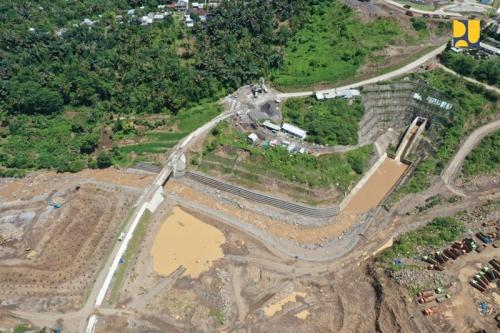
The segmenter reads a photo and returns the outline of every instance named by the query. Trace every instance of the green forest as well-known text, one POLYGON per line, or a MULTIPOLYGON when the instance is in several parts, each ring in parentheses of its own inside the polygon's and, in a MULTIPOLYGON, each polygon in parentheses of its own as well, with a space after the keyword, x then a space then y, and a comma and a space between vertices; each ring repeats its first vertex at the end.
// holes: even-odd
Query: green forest
POLYGON ((500 58, 496 57, 488 58, 480 58, 468 54, 451 52, 453 51, 448 50, 441 55, 441 61, 449 68, 465 76, 471 77, 479 81, 492 85, 500 87, 500 58))
POLYGON ((359 122, 364 112, 364 109, 360 98, 347 101, 341 98, 319 101, 311 97, 309 98, 297 98, 287 100, 283 108, 284 119, 306 130, 307 134, 306 141, 312 142, 325 145, 354 145, 358 143, 358 134, 359 122))
MULTIPOLYGON (((127 14, 128 9, 135 8, 137 17, 155 10, 160 1, 136 1, 86 0, 82 1, 43 0, 39 1, 12 1, 0 3, 0 173, 4 175, 21 175, 27 170, 46 168, 62 171, 77 171, 89 166, 109 166, 109 161, 123 160, 117 147, 109 152, 100 152, 100 140, 104 126, 112 127, 114 135, 127 134, 134 130, 123 125, 123 118, 132 115, 163 114, 174 119, 183 111, 215 100, 238 87, 264 76, 273 68, 279 67, 283 60, 283 54, 280 50, 310 16, 317 0, 279 0, 225 1, 210 13, 210 18, 204 25, 197 23, 192 30, 185 28, 179 17, 169 16, 164 20, 148 26, 139 26, 137 19, 127 14), (94 23, 90 27, 82 22, 86 17, 94 23)), ((159 124, 148 124, 150 130, 159 124)))

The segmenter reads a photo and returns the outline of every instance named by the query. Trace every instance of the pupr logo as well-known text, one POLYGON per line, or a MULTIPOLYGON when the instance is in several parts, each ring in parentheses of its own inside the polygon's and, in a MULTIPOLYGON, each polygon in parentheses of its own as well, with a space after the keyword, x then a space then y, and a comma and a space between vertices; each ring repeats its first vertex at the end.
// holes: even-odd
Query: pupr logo
POLYGON ((452 24, 453 36, 453 40, 452 40, 454 48, 466 48, 473 49, 479 47, 480 31, 480 21, 476 19, 469 19, 467 20, 453 20, 452 24))

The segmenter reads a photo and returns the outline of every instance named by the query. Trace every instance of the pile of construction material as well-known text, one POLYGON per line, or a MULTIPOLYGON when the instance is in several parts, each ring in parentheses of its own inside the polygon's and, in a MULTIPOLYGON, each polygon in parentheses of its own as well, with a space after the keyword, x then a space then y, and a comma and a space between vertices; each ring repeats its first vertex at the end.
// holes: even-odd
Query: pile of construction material
POLYGON ((318 100, 331 99, 335 98, 340 97, 347 99, 348 99, 359 96, 360 95, 360 91, 356 89, 332 89, 328 90, 320 91, 315 92, 315 95, 318 100))
POLYGON ((500 277, 500 263, 497 259, 493 259, 489 261, 491 267, 485 265, 478 273, 474 275, 473 279, 470 282, 471 286, 472 286, 481 292, 485 292, 491 282, 496 282, 500 277))
POLYGON ((455 260, 464 254, 469 253, 474 250, 477 250, 478 246, 472 238, 466 238, 461 241, 453 243, 451 247, 447 248, 441 252, 439 251, 435 252, 433 255, 423 256, 423 260, 429 263, 428 269, 433 269, 443 271, 445 268, 444 264, 450 260, 455 260))
POLYGON ((446 300, 450 298, 450 294, 444 294, 442 288, 439 288, 435 290, 428 290, 420 292, 417 295, 417 302, 420 304, 429 303, 433 301, 435 301, 438 303, 444 302, 446 300))
POLYGON ((476 235, 477 238, 481 240, 484 244, 492 244, 493 247, 498 248, 500 245, 500 234, 499 229, 497 226, 496 231, 487 233, 479 232, 476 235))
MULTIPOLYGON (((426 290, 418 293, 416 299, 419 304, 427 304, 432 302, 441 303, 449 299, 450 295, 444 293, 444 291, 442 288, 438 288, 435 290, 426 290)), ((432 315, 437 310, 437 305, 433 306, 427 307, 422 310, 423 314, 427 316, 432 315)))

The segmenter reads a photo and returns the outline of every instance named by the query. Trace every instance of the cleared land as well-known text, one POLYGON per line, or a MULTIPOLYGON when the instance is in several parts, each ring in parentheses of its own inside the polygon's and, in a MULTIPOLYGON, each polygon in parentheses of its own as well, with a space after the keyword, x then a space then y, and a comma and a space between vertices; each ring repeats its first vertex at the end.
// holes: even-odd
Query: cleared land
POLYGON ((14 181, 6 184, 7 190, 2 186, 0 196, 6 194, 6 200, 0 206, 0 236, 7 241, 0 246, 0 289, 2 299, 16 309, 22 311, 60 311, 72 309, 77 310, 85 303, 87 293, 103 261, 107 256, 130 206, 140 193, 140 186, 150 180, 139 174, 127 174, 105 170, 86 174, 35 174, 26 179, 14 181), (48 203, 60 203, 62 208, 54 208, 48 203), (10 201, 13 197, 20 200, 10 201))

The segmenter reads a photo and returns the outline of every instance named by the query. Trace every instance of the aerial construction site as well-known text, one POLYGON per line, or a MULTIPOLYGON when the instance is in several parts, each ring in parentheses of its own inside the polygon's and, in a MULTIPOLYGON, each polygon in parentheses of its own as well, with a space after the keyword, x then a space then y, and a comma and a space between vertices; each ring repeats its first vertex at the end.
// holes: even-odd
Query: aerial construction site
MULTIPOLYGON (((369 84, 355 88, 284 94, 264 85, 246 86, 221 101, 224 112, 183 139, 168 153, 163 167, 88 170, 73 174, 38 172, 21 179, 3 179, 0 188, 0 281, 1 305, 0 327, 12 327, 20 323, 29 327, 74 332, 293 332, 341 331, 346 332, 458 332, 495 331, 498 322, 500 270, 500 202, 497 176, 466 178, 461 165, 482 139, 500 128, 497 111, 477 118, 461 140, 459 148, 423 191, 405 192, 405 188, 420 176, 422 163, 437 152, 445 130, 456 120, 456 101, 414 77, 403 80, 369 84), (330 145, 307 139, 308 132, 298 126, 287 112, 294 103, 316 106, 329 101, 343 101, 344 109, 361 108, 355 143, 330 145), (275 168, 283 158, 290 170, 275 168), (301 163, 306 179, 292 165, 301 163), (343 165, 341 171, 330 170, 329 165, 343 165)), ((484 107, 498 110, 498 99, 484 107)))
POLYGON ((0 333, 310 333, 325 332, 394 333, 492 333, 500 330, 500 0, 205 0, 120 0, 0 1, 0 333))

